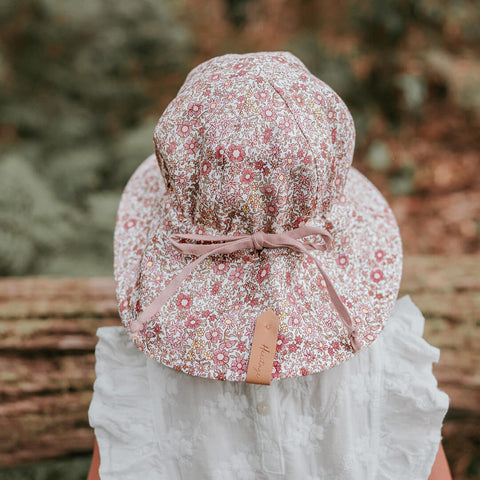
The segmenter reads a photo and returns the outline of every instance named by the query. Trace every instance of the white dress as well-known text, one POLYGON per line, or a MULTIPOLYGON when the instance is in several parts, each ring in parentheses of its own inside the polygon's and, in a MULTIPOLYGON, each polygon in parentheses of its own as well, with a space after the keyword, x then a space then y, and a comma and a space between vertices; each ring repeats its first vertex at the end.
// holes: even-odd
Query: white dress
POLYGON ((397 301, 390 320, 377 340, 342 365, 317 374, 275 381, 269 386, 205 379, 184 374, 149 359, 130 342, 123 327, 100 327, 97 333, 99 340, 96 349, 96 379, 89 414, 90 425, 94 428, 100 451, 100 476, 102 480, 218 480, 256 480, 273 479, 304 480, 395 480, 427 480, 441 440, 441 426, 449 404, 448 396, 438 389, 431 365, 439 360, 439 350, 423 340, 424 317, 408 296, 397 301))

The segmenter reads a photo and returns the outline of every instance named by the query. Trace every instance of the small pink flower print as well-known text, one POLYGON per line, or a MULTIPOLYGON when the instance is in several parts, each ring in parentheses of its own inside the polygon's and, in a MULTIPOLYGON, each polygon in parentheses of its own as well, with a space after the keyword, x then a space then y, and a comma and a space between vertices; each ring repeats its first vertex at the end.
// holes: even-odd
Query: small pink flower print
POLYGON ((261 268, 257 274, 257 279, 258 283, 260 283, 264 281, 268 276, 271 269, 271 265, 270 264, 266 264, 261 268))
POLYGON ((218 145, 215 152, 215 158, 217 159, 223 159, 226 153, 225 147, 222 145, 218 145))
POLYGON ((175 150, 177 146, 177 143, 175 142, 170 142, 166 150, 168 154, 172 154, 175 150))
POLYGON ((275 216, 278 214, 278 210, 277 206, 275 202, 270 202, 268 203, 267 203, 264 210, 269 215, 275 216))
POLYGON ((144 265, 146 269, 151 269, 154 265, 154 259, 153 257, 149 257, 144 260, 144 265))
POLYGON ((246 372, 247 368, 247 365, 245 359, 237 358, 238 359, 234 359, 231 366, 232 366, 232 370, 238 373, 241 373, 246 372))
POLYGON ((240 62, 236 64, 235 64, 233 68, 237 70, 240 70, 246 68, 247 66, 244 62, 240 62))
POLYGON ((199 103, 189 103, 188 108, 188 114, 191 116, 197 116, 201 113, 202 107, 203 106, 199 103))
POLYGON ((210 330, 205 334, 206 338, 213 343, 218 343, 221 339, 222 337, 220 329, 216 329, 218 328, 210 330))
POLYGON ((288 345, 288 349, 289 353, 294 353, 298 350, 299 346, 294 343, 292 343, 288 345))
POLYGON ((297 296, 301 298, 303 298, 305 295, 305 291, 303 287, 304 286, 298 285, 297 284, 294 288, 294 290, 297 296))
POLYGON ((329 122, 333 122, 336 118, 335 110, 332 108, 330 108, 327 112, 327 119, 329 122))
MULTIPOLYGON (((291 294, 287 294, 287 300, 288 300, 290 304, 295 306, 296 305, 296 301, 295 297, 291 294)), ((289 275, 291 274, 287 273, 288 277, 289 277, 289 275)))
POLYGON ((257 83, 261 83, 263 82, 263 78, 261 76, 257 76, 259 77, 256 77, 256 81, 257 83))
POLYGON ((214 352, 213 356, 213 360, 216 365, 223 365, 229 362, 229 358, 225 349, 219 349, 214 352))
POLYGON ((280 374, 281 370, 281 366, 279 362, 278 361, 274 361, 272 371, 272 378, 278 378, 280 374))
POLYGON ((304 367, 302 367, 300 371, 302 376, 304 376, 308 375, 308 370, 304 367))
POLYGON ((185 137, 187 137, 188 136, 190 132, 192 127, 189 121, 183 121, 177 128, 177 132, 180 136, 185 137))
POLYGON ((197 317, 193 315, 190 315, 185 322, 186 327, 191 328, 195 328, 199 327, 200 323, 200 319, 197 317))
POLYGON ((148 338, 152 338, 155 337, 155 333, 151 331, 149 331, 144 335, 148 338))
POLYGON ((317 275, 316 278, 316 283, 318 287, 322 289, 326 289, 326 283, 322 275, 317 275))
POLYGON ((297 105, 302 106, 304 103, 304 99, 302 95, 301 94, 297 94, 292 96, 297 105))
POLYGON ((316 92, 313 96, 314 103, 321 105, 323 105, 327 102, 325 102, 325 98, 320 92, 316 92))
POLYGON ((298 336, 295 339, 295 343, 298 345, 300 345, 303 341, 302 337, 298 336))
POLYGON ((198 143, 195 139, 191 139, 185 143, 185 148, 187 152, 187 153, 194 154, 198 151, 198 143))
POLYGON ((293 129, 294 125, 294 123, 292 119, 288 118, 282 118, 279 123, 278 125, 281 130, 287 132, 291 131, 293 129))
POLYGON ((255 98, 256 98, 261 101, 264 102, 269 100, 270 96, 268 92, 264 90, 261 90, 254 94, 255 98))
POLYGON ((342 254, 340 254, 337 258, 336 263, 341 267, 346 267, 349 263, 348 257, 346 255, 342 254))
POLYGON ((261 115, 264 120, 271 121, 275 120, 277 117, 276 111, 275 111, 274 107, 269 105, 269 106, 264 107, 261 112, 261 115))
POLYGON ((136 220, 134 219, 130 219, 124 224, 124 228, 129 229, 135 226, 136 224, 136 220))
POLYGON ((228 156, 231 162, 242 162, 245 156, 245 152, 242 146, 236 145, 231 145, 228 150, 228 156))
POLYGON ((255 162, 255 169, 259 170, 263 170, 267 168, 265 163, 262 161, 260 160, 255 162))
POLYGON ((285 348, 286 346, 286 340, 287 340, 284 334, 280 333, 279 334, 277 338, 277 342, 276 351, 279 352, 285 348))
POLYGON ((300 326, 301 322, 301 316, 297 313, 293 313, 290 317, 288 321, 288 324, 292 326, 296 327, 300 326))
POLYGON ((240 342, 237 346, 237 350, 240 352, 245 352, 246 348, 245 342, 240 342))
POLYGON ((245 271, 243 267, 237 266, 229 275, 229 279, 232 281, 236 282, 240 281, 243 277, 245 273, 245 271))
POLYGON ((286 281, 286 283, 289 287, 291 284, 291 276, 290 272, 287 272, 285 277, 286 281))
POLYGON ((177 178, 177 182, 176 180, 177 185, 182 187, 187 185, 188 181, 188 178, 186 174, 180 174, 177 178))
POLYGON ((243 170, 241 174, 240 179, 243 183, 250 183, 254 178, 253 170, 249 168, 247 168, 243 170))
POLYGON ((205 176, 209 174, 211 170, 211 163, 206 160, 204 160, 201 167, 201 174, 205 176))
POLYGON ((211 75, 209 78, 209 80, 214 81, 216 81, 220 80, 221 76, 221 74, 219 73, 218 73, 211 75))
POLYGON ((129 304, 130 297, 127 297, 120 303, 119 310, 122 312, 128 308, 129 304))
POLYGON ((212 295, 216 295, 219 292, 220 288, 220 282, 215 282, 212 287, 210 292, 212 295))
POLYGON ((264 185, 260 187, 260 192, 267 196, 275 196, 276 194, 276 188, 274 185, 270 184, 264 184, 264 185))
POLYGON ((375 252, 375 257, 378 262, 382 261, 385 256, 385 252, 382 250, 380 249, 375 252))
POLYGON ((384 275, 382 271, 378 269, 377 270, 373 270, 370 275, 370 276, 373 281, 377 283, 382 280, 384 279, 384 275))
POLYGON ((176 306, 181 309, 188 309, 190 308, 192 304, 192 300, 190 296, 181 293, 177 295, 176 306))
POLYGON ((228 263, 222 260, 217 260, 213 266, 213 269, 214 273, 219 274, 223 274, 227 273, 230 267, 228 263))

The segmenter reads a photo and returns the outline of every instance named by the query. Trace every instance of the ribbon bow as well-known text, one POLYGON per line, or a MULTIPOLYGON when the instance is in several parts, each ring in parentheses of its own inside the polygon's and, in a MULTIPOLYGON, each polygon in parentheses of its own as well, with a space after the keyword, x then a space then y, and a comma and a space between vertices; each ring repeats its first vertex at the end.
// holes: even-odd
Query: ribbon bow
POLYGON ((302 225, 304 226, 280 233, 266 233, 262 231, 258 231, 252 234, 227 235, 175 234, 169 235, 169 240, 174 247, 183 254, 199 256, 196 260, 190 263, 176 276, 144 311, 130 325, 131 332, 136 337, 145 324, 175 292, 183 281, 193 270, 197 265, 210 255, 229 253, 243 249, 254 249, 286 247, 299 252, 303 252, 314 260, 325 281, 328 293, 348 332, 350 341, 354 352, 360 349, 357 330, 353 326, 351 318, 346 308, 340 299, 333 285, 317 259, 309 252, 313 250, 321 251, 330 250, 332 239, 330 233, 322 228, 310 225, 302 225), (315 234, 321 235, 324 243, 321 244, 297 240, 303 237, 315 234), (180 239, 208 241, 212 243, 206 244, 179 243, 180 239), (223 242, 217 246, 216 242, 223 242))

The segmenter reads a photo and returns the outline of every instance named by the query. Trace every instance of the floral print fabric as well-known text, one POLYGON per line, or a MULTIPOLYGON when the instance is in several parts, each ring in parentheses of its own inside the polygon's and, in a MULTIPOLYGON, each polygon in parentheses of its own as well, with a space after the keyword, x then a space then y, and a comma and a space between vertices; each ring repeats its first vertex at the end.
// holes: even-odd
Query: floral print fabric
MULTIPOLYGON (((154 135, 155 156, 149 158, 138 168, 124 190, 118 213, 115 235, 115 275, 120 315, 127 328, 194 256, 182 255, 167 241, 171 233, 230 234, 285 231, 308 222, 326 228, 334 238, 331 252, 315 252, 353 319, 363 348, 373 342, 384 327, 398 292, 402 261, 401 243, 396 221, 384 198, 367 179, 351 166, 355 137, 352 118, 343 102, 331 88, 315 77, 289 52, 265 52, 245 55, 227 55, 207 61, 193 70, 158 122, 154 135)), ((331 301, 324 280, 311 258, 287 248, 248 250, 212 256, 200 264, 141 331, 136 344, 148 357, 191 375, 244 382, 256 318, 270 307, 281 320, 272 378, 287 378, 324 371, 349 359, 353 353, 342 322, 331 301)))

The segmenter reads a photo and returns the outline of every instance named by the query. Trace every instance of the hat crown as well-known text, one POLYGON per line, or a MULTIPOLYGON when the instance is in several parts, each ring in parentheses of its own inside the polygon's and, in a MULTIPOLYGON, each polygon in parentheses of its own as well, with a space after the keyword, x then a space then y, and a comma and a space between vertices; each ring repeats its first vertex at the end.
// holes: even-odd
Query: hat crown
POLYGON ((190 72, 176 97, 167 107, 156 126, 154 134, 155 153, 174 208, 193 224, 212 234, 227 234, 233 232, 252 233, 256 231, 280 232, 300 226, 311 218, 327 213, 342 192, 353 155, 355 136, 353 120, 343 101, 329 86, 311 74, 302 62, 289 52, 261 52, 252 54, 227 54, 204 62, 190 72))

